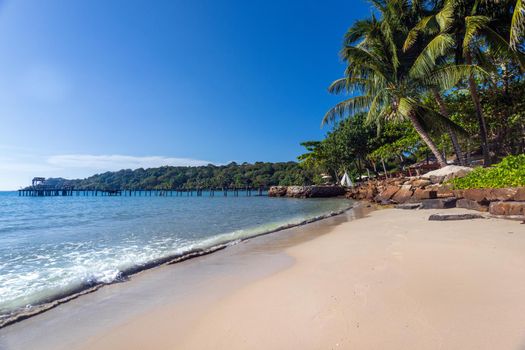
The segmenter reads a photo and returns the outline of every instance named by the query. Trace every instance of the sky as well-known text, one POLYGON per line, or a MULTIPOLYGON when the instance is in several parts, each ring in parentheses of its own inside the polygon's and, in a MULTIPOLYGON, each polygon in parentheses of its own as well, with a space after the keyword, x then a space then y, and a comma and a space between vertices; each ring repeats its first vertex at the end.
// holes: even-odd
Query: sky
POLYGON ((0 3, 0 190, 13 190, 29 184, 34 176, 80 178, 111 170, 168 165, 186 165, 225 164, 230 162, 291 161, 304 151, 299 142, 320 139, 330 128, 319 126, 324 113, 342 98, 328 94, 327 86, 342 75, 344 67, 338 55, 344 33, 354 20, 371 14, 370 5, 364 1, 226 0, 170 0, 166 1, 108 0, 7 0, 0 3))

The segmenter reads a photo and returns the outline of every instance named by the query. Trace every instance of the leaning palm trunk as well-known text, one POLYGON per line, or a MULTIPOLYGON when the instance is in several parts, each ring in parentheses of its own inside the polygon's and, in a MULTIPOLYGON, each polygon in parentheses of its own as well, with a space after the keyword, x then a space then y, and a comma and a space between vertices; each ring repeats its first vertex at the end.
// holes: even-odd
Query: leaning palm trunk
MULTIPOLYGON (((449 126, 447 127, 447 131, 451 139, 454 150, 457 158, 460 165, 466 165, 465 160, 456 134, 453 129, 449 126)), ((441 114, 446 117, 449 118, 448 110, 439 92, 435 89, 433 89, 433 93, 440 110, 441 114)))
POLYGON ((440 167, 446 166, 447 164, 445 159, 438 149, 436 145, 427 132, 423 127, 414 113, 410 113, 409 118, 414 128, 421 138, 429 148, 434 155, 440 167))
MULTIPOLYGON (((488 142, 488 136, 486 124, 484 115, 482 110, 478 93, 476 83, 472 74, 468 77, 468 84, 475 110, 479 125, 479 133, 484 161, 484 166, 489 166, 491 162, 490 157, 488 142)), ((467 64, 472 65, 472 60, 471 56, 468 51, 466 55, 466 60, 467 64)))

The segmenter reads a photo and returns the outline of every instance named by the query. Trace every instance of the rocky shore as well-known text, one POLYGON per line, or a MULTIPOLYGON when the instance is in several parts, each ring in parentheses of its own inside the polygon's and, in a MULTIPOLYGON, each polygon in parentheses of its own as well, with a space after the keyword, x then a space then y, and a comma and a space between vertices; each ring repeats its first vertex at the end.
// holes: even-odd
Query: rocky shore
POLYGON ((304 198, 313 198, 334 197, 346 195, 347 191, 344 187, 339 186, 321 185, 314 185, 310 186, 271 186, 268 192, 268 196, 273 197, 281 197, 304 198))
POLYGON ((395 205, 399 208, 406 209, 446 209, 455 207, 487 212, 492 215, 497 216, 521 219, 525 219, 525 187, 488 189, 477 189, 455 190, 446 182, 451 179, 465 176, 472 170, 471 168, 455 166, 448 166, 417 177, 401 177, 367 181, 351 189, 346 189, 339 186, 275 186, 269 189, 269 196, 278 197, 310 198, 321 197, 332 197, 344 195, 349 199, 370 201, 382 205, 395 205))
POLYGON ((347 198, 358 200, 366 200, 380 204, 393 204, 400 208, 411 209, 444 209, 456 207, 486 212, 496 216, 513 217, 521 219, 525 217, 525 187, 488 189, 453 190, 446 182, 450 179, 464 176, 469 172, 468 168, 457 167, 450 169, 439 169, 444 173, 449 172, 445 175, 437 175, 433 172, 418 177, 395 178, 378 181, 370 181, 347 191, 347 198))

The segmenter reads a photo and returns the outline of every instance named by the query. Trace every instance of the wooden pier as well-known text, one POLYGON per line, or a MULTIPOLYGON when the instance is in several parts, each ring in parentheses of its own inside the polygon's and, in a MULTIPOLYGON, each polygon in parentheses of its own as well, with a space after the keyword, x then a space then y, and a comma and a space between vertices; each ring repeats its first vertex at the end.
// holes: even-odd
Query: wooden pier
POLYGON ((238 197, 243 196, 249 197, 252 196, 263 196, 267 189, 261 188, 253 188, 247 186, 243 188, 202 188, 188 189, 184 188, 176 189, 123 189, 113 190, 91 189, 57 188, 49 188, 39 185, 18 190, 19 196, 28 197, 72 196, 96 197, 101 196, 148 197, 194 197, 192 196, 200 197, 205 196, 214 197, 217 195, 238 197))

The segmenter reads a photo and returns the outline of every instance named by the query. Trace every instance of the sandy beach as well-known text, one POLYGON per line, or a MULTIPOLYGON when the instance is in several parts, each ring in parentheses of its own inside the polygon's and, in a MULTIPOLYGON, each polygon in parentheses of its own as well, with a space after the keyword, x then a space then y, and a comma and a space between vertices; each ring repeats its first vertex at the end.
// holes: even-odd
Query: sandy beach
MULTIPOLYGON (((233 249, 221 258, 219 254, 210 258, 225 261, 250 261, 250 244, 270 259, 259 259, 238 269, 233 264, 221 272, 184 298, 178 293, 163 295, 163 303, 150 306, 89 333, 76 329, 77 335, 67 348, 84 349, 394 349, 523 349, 525 345, 525 236, 525 227, 517 221, 492 219, 440 222, 428 222, 429 215, 444 211, 434 210, 405 211, 394 209, 376 210, 360 220, 343 220, 345 215, 303 227, 289 234, 287 244, 274 244, 279 234, 264 238, 264 244, 253 240, 239 253, 233 249), (324 230, 325 234, 312 236, 312 231, 324 230), (252 276, 245 270, 257 265, 252 276), (303 239, 291 239, 303 231, 303 239), (266 264, 273 266, 270 270, 263 269, 266 264)), ((18 348, 8 341, 27 331, 24 321, 16 325, 4 341, 5 349, 18 348)), ((467 210, 453 209, 445 213, 463 213, 467 210)), ((61 308, 44 314, 48 319, 61 308)), ((29 320, 38 328, 38 316, 29 320)), ((86 299, 75 302, 84 306, 90 301, 86 299)), ((75 309, 74 302, 64 307, 75 309)))

